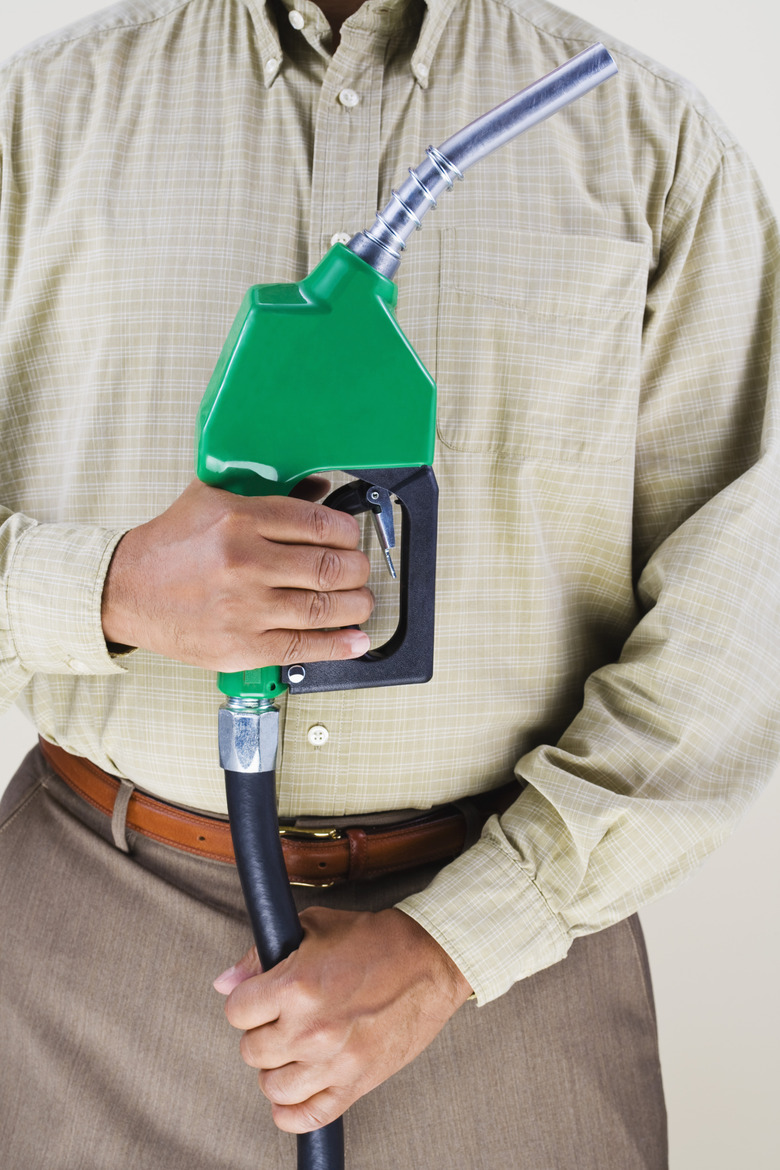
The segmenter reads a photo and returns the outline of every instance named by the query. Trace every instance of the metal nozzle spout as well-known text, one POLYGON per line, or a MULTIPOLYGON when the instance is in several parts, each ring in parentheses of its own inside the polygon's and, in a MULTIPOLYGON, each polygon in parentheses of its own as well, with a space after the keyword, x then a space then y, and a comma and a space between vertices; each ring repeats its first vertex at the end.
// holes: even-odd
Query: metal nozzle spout
POLYGON ((409 236, 420 227, 423 216, 436 202, 442 191, 452 188, 456 179, 462 179, 465 170, 518 135, 587 93, 618 72, 614 60, 602 44, 598 42, 448 138, 439 148, 428 147, 425 160, 414 170, 409 169, 409 177, 378 215, 372 226, 354 236, 346 246, 390 279, 395 275, 409 236))

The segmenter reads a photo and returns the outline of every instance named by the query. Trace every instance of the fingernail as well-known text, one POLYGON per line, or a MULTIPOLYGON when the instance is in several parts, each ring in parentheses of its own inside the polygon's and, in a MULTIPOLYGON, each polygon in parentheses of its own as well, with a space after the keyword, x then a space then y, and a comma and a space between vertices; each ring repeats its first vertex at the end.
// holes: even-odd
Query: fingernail
MULTIPOLYGON (((223 989, 218 985, 223 984, 230 985, 238 970, 237 966, 234 965, 223 972, 213 981, 213 986, 217 991, 221 991, 223 989)), ((229 985, 226 990, 230 990, 232 989, 229 985)))
POLYGON ((355 656, 365 653, 370 648, 370 639, 363 631, 355 631, 350 633, 349 638, 350 647, 352 652, 355 656))

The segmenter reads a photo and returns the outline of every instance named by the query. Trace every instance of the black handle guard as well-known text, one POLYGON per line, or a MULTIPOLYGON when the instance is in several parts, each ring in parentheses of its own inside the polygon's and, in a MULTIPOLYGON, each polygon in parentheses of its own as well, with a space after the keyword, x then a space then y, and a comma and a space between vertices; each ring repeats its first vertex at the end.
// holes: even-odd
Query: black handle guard
POLYGON ((355 515, 370 510, 363 486, 385 488, 397 498, 402 510, 399 617, 397 629, 385 644, 355 660, 320 662, 282 668, 282 678, 293 694, 423 683, 429 681, 433 672, 434 616, 438 487, 431 466, 354 471, 355 480, 338 489, 324 501, 327 506, 355 515), (297 681, 290 681, 290 670, 297 681))

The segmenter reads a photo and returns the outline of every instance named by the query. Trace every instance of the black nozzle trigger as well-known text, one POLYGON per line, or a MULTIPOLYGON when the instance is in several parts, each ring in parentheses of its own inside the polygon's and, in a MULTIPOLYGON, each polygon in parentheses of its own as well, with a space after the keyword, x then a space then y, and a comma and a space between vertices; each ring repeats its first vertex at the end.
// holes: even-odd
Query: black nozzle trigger
POLYGON ((356 515, 367 512, 371 515, 377 537, 383 552, 390 576, 395 580, 397 576, 390 552, 395 548, 395 533, 392 496, 389 489, 370 484, 364 480, 353 480, 331 494, 325 501, 326 506, 356 515))

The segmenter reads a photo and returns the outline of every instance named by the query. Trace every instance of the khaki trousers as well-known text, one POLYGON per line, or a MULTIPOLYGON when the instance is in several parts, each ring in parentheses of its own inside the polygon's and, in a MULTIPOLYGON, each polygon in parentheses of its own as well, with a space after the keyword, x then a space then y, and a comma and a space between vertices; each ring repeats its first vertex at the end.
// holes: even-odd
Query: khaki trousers
MULTIPOLYGON (((244 953, 251 941, 235 869, 228 864, 200 860, 130 833, 128 855, 114 845, 109 822, 55 778, 35 748, 6 792, 0 817, 0 1163, 8 1170, 294 1170, 296 1139, 275 1129, 254 1077, 238 1056, 238 1034, 228 1024, 211 980, 244 953)), ((575 942, 566 960, 528 979, 489 1006, 465 1005, 421 1057, 348 1110, 345 1126, 348 1170, 662 1170, 667 1166, 665 1117, 650 980, 638 919, 634 918, 575 942)), ((424 868, 402 877, 317 891, 298 890, 298 905, 325 904, 341 908, 379 909, 427 883, 432 872, 424 868)))

